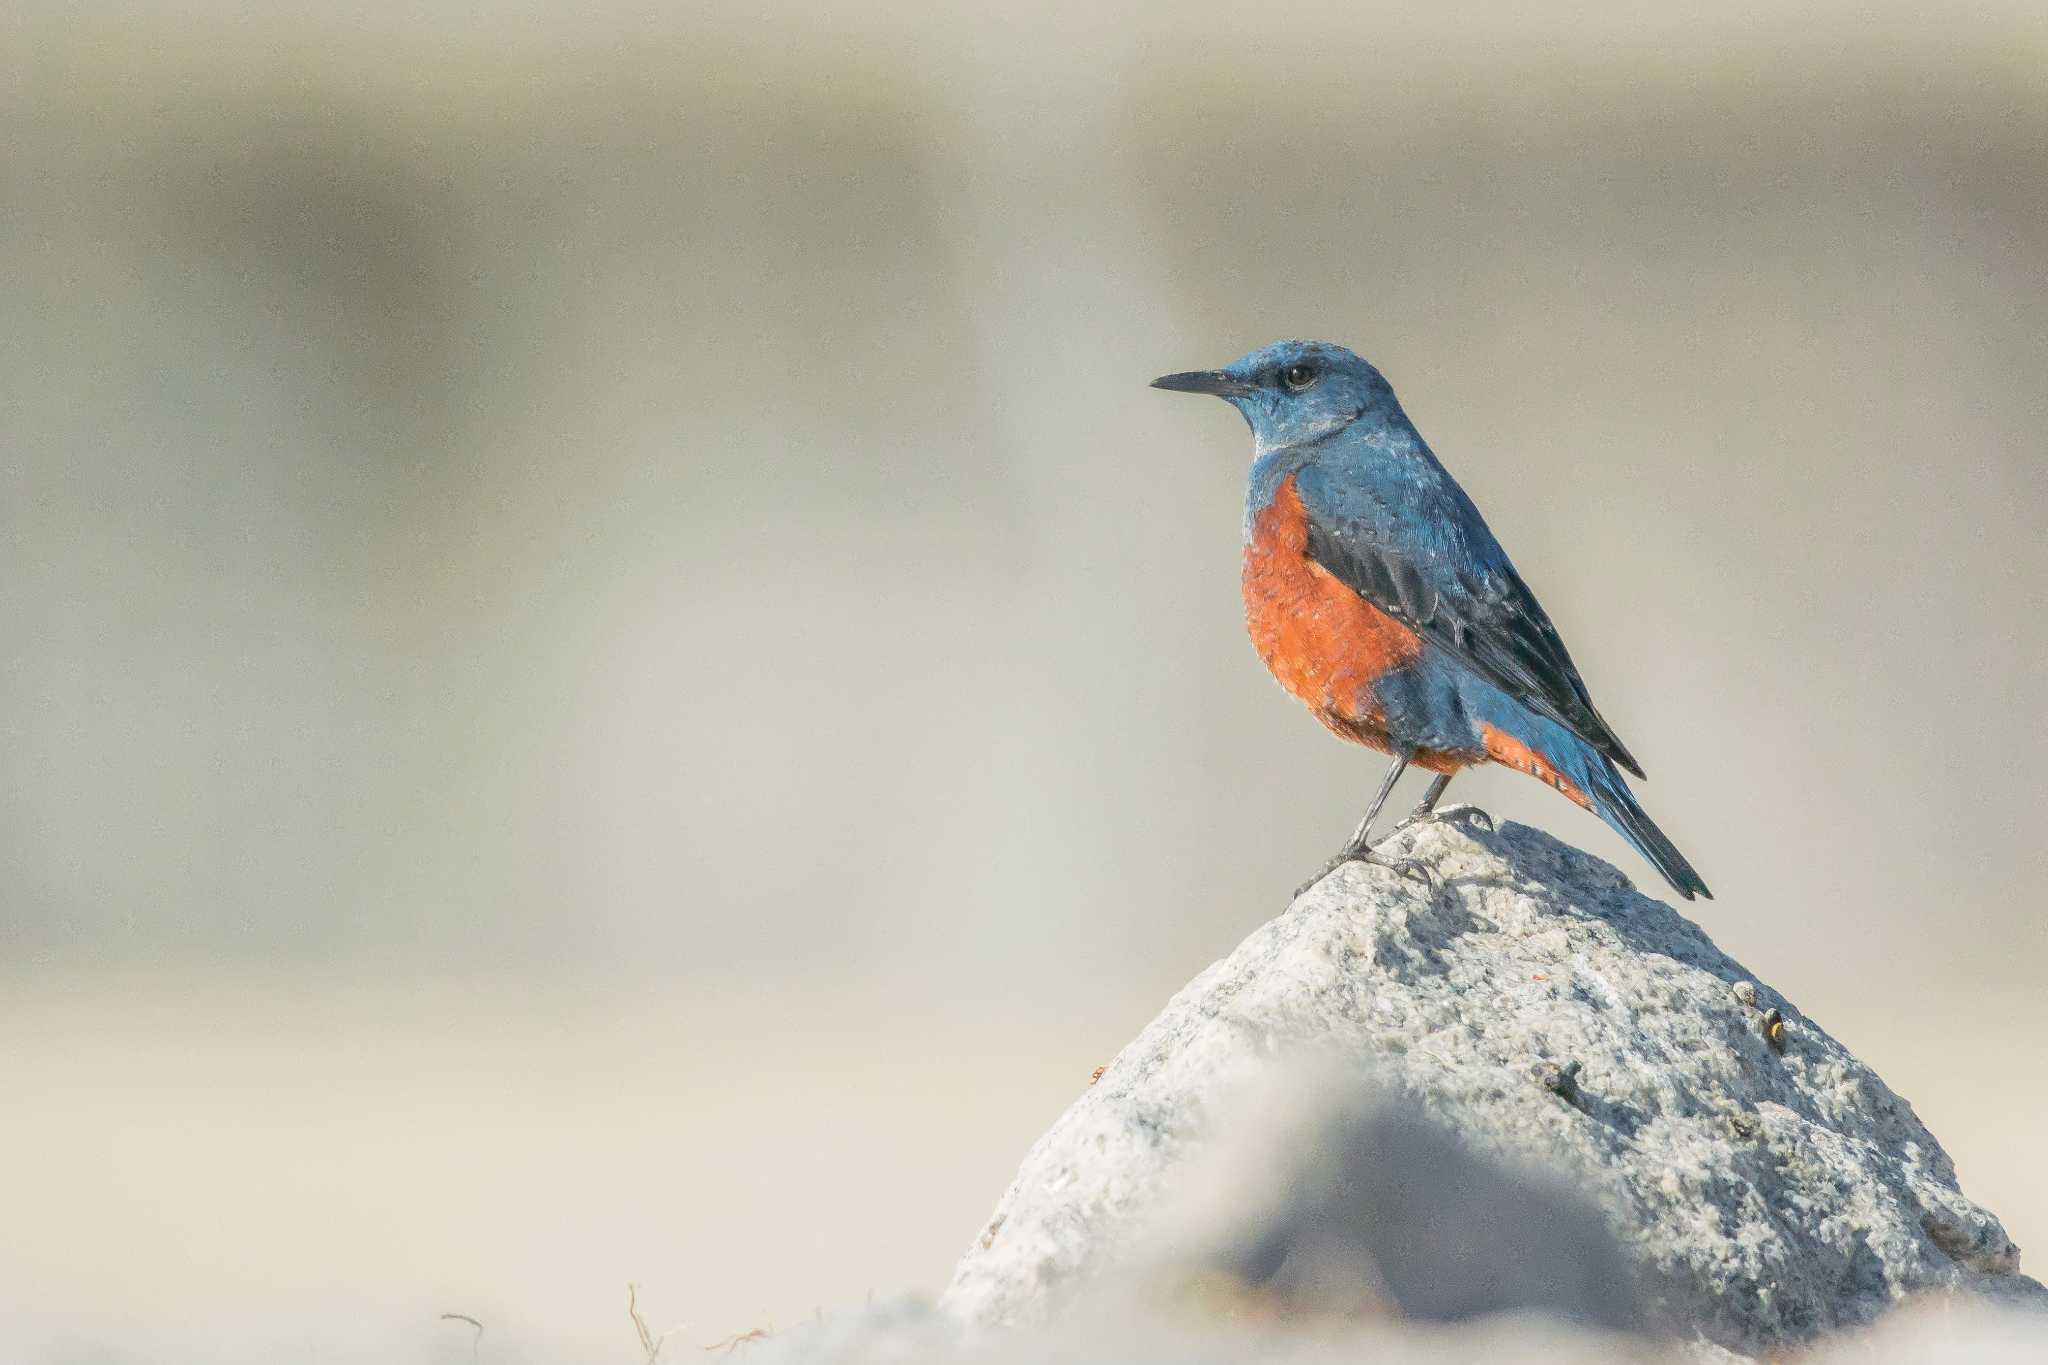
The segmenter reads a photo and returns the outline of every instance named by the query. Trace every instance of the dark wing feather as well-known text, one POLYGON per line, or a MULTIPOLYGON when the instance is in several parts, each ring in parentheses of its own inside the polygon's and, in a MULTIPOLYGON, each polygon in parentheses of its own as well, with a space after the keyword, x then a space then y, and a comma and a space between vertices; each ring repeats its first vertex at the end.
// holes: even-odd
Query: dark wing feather
POLYGON ((1595 708, 1585 685, 1551 620, 1505 557, 1479 571, 1417 561, 1363 522, 1335 517, 1308 505, 1308 555, 1376 607, 1446 649, 1503 692, 1571 730, 1638 778, 1643 771, 1595 708))

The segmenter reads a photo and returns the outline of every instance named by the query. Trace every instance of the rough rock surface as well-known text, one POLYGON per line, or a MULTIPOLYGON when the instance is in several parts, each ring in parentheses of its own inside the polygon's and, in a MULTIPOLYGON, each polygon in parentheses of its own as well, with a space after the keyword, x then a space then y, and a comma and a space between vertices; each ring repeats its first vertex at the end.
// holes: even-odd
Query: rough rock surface
POLYGON ((1035 1146, 941 1301, 948 1312, 978 1324, 1043 1321, 1054 1304, 1145 1254, 1167 1216, 1198 1193, 1191 1185, 1242 1082, 1301 1047, 1364 1065, 1413 1112, 1432 1118, 1499 1162, 1581 1190, 1603 1212, 1632 1261, 1651 1323, 1746 1355, 1808 1344, 1826 1331, 1865 1324, 1909 1294, 1966 1290, 2014 1301, 2048 1301, 1995 1218, 1960 1193, 1950 1159, 1902 1099, 1780 994, 1759 983, 1670 907, 1636 893, 1616 869, 1524 826, 1487 830, 1467 811, 1404 834, 1397 850, 1435 869, 1433 887, 1376 866, 1349 865, 1325 879, 1181 991, 1035 1146))

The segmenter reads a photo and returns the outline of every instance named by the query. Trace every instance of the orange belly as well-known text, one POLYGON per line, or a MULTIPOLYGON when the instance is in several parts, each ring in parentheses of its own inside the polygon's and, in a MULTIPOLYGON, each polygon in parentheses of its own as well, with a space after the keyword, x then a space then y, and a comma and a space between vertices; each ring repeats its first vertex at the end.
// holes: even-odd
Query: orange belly
MULTIPOLYGON (((1339 737, 1392 753, 1375 685, 1384 675, 1414 662, 1423 651, 1421 637, 1377 608, 1307 555, 1307 519, 1292 475, 1256 517, 1244 554, 1242 584, 1249 635, 1275 678, 1339 737)), ((1482 726, 1485 759, 1532 775, 1584 807, 1591 804, 1585 793, 1528 745, 1490 724, 1482 726)), ((1412 764, 1449 774, 1473 764, 1474 754, 1423 751, 1411 754, 1412 764)))
MULTIPOLYGON (((1419 635, 1381 611, 1307 555, 1307 520, 1293 476, 1288 477, 1256 517, 1244 553, 1242 583, 1249 635, 1274 677, 1339 737, 1391 752, 1374 686, 1380 678, 1417 660, 1423 647, 1419 635)), ((1417 754, 1412 762, 1446 773, 1464 765, 1447 755, 1417 754)))

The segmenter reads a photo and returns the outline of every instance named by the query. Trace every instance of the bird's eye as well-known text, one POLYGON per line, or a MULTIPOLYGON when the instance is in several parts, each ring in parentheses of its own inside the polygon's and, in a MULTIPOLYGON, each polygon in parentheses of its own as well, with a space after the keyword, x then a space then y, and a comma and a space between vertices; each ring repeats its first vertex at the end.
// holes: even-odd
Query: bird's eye
POLYGON ((1313 385, 1317 377, 1316 372, 1311 366, 1304 364, 1296 364, 1287 367, 1282 371, 1281 378, 1283 384, 1289 391, 1299 392, 1313 385))

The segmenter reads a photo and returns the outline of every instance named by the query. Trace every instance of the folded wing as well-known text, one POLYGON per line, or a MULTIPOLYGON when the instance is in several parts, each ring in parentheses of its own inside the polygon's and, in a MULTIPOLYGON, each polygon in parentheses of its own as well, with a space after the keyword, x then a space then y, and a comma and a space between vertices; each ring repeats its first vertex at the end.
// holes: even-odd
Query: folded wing
POLYGON ((1340 485, 1312 465, 1297 476, 1308 520, 1308 555, 1372 604, 1454 655, 1493 686, 1575 733, 1628 772, 1642 777, 1642 769, 1598 712, 1557 631, 1469 503, 1444 474, 1442 487, 1428 489, 1423 515, 1395 516, 1390 505, 1354 483, 1340 485))

